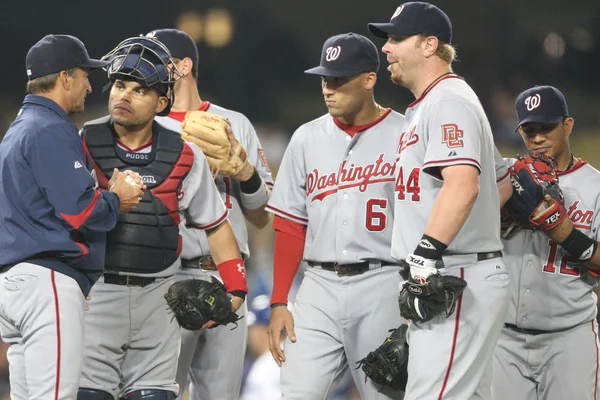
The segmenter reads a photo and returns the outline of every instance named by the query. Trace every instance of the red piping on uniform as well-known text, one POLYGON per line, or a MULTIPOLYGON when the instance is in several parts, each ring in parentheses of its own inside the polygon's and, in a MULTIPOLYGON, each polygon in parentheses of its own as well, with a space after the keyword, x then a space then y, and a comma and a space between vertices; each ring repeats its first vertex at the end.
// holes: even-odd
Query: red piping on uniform
POLYGON ((500 178, 497 179, 496 182, 497 183, 505 179, 509 174, 509 172, 506 172, 505 175, 504 175, 500 178))
POLYGON ((287 219, 297 220, 306 223, 308 223, 308 219, 306 218, 299 217, 269 205, 268 205, 264 208, 268 211, 270 211, 276 213, 282 214, 281 216, 287 219))
POLYGON ((56 284, 55 279, 55 270, 50 270, 51 278, 51 282, 53 291, 55 307, 56 323, 57 347, 56 371, 54 400, 58 400, 59 398, 60 377, 61 357, 61 341, 60 318, 59 301, 58 297, 56 284))
MULTIPOLYGON (((463 295, 462 292, 458 299, 456 311, 455 325, 451 351, 448 366, 446 372, 441 390, 438 397, 438 400, 442 400, 446 386, 448 381, 454 358, 460 320, 460 315, 463 295)), ((464 268, 460 268, 460 278, 464 280, 464 268)))
POLYGON ((76 215, 69 215, 64 213, 60 213, 61 217, 67 222, 75 229, 79 229, 91 215, 100 197, 100 191, 96 190, 93 198, 89 205, 80 213, 76 215))
POLYGON ((116 139, 117 145, 121 147, 124 151, 125 150, 129 152, 138 152, 142 150, 152 146, 152 139, 151 137, 148 143, 142 145, 135 149, 132 149, 123 143, 117 138, 116 139))
POLYGON ((361 125, 350 125, 342 123, 337 117, 333 118, 334 122, 337 126, 351 137, 353 137, 358 133, 366 130, 372 127, 380 122, 392 112, 391 108, 387 108, 384 114, 383 114, 375 120, 367 124, 361 125))
POLYGON ((186 227, 192 227, 196 229, 206 230, 209 229, 213 228, 221 224, 228 216, 228 210, 226 210, 224 214, 218 219, 212 223, 210 224, 205 225, 201 225, 187 224, 186 227))
POLYGON ((562 176, 571 173, 587 164, 587 162, 580 159, 569 169, 566 171, 556 171, 558 176, 562 176))
POLYGON ((427 94, 432 91, 432 89, 444 80, 453 78, 457 78, 463 80, 464 80, 464 78, 454 74, 450 74, 452 75, 445 76, 438 80, 433 83, 420 97, 408 105, 408 108, 414 107, 417 104, 424 99, 427 94))
MULTIPOLYGON (((186 111, 171 111, 168 116, 169 117, 176 120, 180 122, 183 122, 187 113, 186 111)), ((198 111, 207 111, 210 106, 210 102, 208 101, 202 101, 202 102, 201 106, 196 110, 198 111)))
MULTIPOLYGON (((433 164, 445 163, 451 161, 469 161, 475 164, 480 169, 481 169, 481 165, 480 164, 477 160, 470 158, 447 158, 449 159, 435 160, 434 160, 424 163, 424 167, 428 167, 432 165, 433 164)), ((441 165, 435 165, 434 166, 438 167, 441 165)))
POLYGON ((594 394, 594 400, 598 399, 597 398, 598 379, 598 375, 599 371, 598 370, 599 356, 598 335, 598 334, 595 329, 594 325, 594 321, 592 321, 592 329, 594 336, 594 340, 596 347, 596 371, 595 375, 594 394))

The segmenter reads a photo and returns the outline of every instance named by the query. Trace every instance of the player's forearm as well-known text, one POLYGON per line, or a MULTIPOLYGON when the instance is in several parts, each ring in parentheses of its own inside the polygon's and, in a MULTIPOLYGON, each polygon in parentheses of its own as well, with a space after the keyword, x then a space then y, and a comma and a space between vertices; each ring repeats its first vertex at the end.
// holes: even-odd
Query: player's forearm
POLYGON ((463 226, 469 215, 477 198, 479 191, 478 180, 460 179, 462 180, 445 181, 434 204, 432 212, 424 234, 434 238, 443 243, 449 245, 463 226))
POLYGON ((253 225, 258 228, 261 229, 268 225, 271 220, 271 214, 265 210, 265 204, 259 208, 254 210, 244 209, 244 214, 247 220, 253 225))
POLYGON ((498 187, 498 191, 500 203, 500 207, 503 207, 504 205, 512 195, 513 191, 513 187, 510 180, 508 180, 504 182, 499 186, 498 187))
POLYGON ((584 262, 588 268, 596 272, 600 272, 600 253, 598 250, 598 244, 595 240, 588 237, 583 233, 575 229, 571 220, 567 217, 558 225, 554 228, 546 231, 545 232, 548 237, 561 245, 568 253, 584 262))
POLYGON ((215 228, 206 231, 210 252, 216 264, 219 264, 228 260, 241 258, 240 251, 229 221, 226 221, 215 228))

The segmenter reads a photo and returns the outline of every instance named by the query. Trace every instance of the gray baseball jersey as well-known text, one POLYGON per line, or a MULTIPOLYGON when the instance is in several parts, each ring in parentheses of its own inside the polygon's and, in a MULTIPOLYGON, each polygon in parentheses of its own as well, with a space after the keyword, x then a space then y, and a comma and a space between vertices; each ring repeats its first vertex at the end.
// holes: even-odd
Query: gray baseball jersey
MULTIPOLYGON (((404 117, 400 114, 390 110, 373 123, 359 128, 346 126, 327 114, 302 126, 295 132, 285 153, 267 209, 278 216, 307 226, 304 259, 313 262, 334 262, 346 264, 370 261, 370 270, 355 276, 339 276, 334 272, 315 267, 307 270, 295 300, 293 312, 297 343, 291 343, 288 338, 285 343, 286 360, 281 369, 281 390, 285 399, 329 398, 346 368, 376 349, 386 337, 389 329, 398 327, 402 321, 397 307, 397 288, 401 279, 390 255, 391 234, 394 218, 392 207, 394 199, 394 175, 396 168, 398 142, 404 117)), ((400 393, 379 392, 379 388, 359 369, 349 368, 363 398, 374 399, 400 398, 400 393)))
POLYGON ((435 83, 407 108, 405 121, 399 147, 399 159, 396 169, 395 218, 392 241, 392 257, 397 260, 405 259, 416 247, 428 223, 435 202, 443 184, 440 168, 458 165, 471 165, 479 171, 479 194, 468 218, 443 257, 445 267, 440 273, 457 276, 467 281, 468 286, 460 297, 454 313, 449 318, 442 314, 429 321, 411 323, 408 336, 411 354, 408 364, 408 380, 405 400, 491 398, 491 359, 494 346, 500 333, 508 300, 508 273, 498 252, 502 249, 499 233, 500 227, 500 208, 496 182, 501 183, 506 180, 506 170, 499 165, 498 154, 495 150, 491 129, 484 111, 476 95, 463 79, 455 75, 448 75, 435 83))
MULTIPOLYGON (((598 345, 596 316, 597 310, 597 298, 593 290, 596 285, 596 279, 587 269, 541 231, 522 230, 511 239, 504 242, 504 258, 511 276, 511 298, 505 321, 507 325, 503 330, 494 354, 494 392, 501 398, 524 400, 532 398, 557 399, 595 398, 598 391, 598 345)), ((600 172, 585 162, 579 160, 569 171, 559 173, 559 183, 564 195, 566 210, 575 227, 591 238, 599 241, 600 217, 600 172)), ((506 159, 508 165, 514 164, 515 159, 506 159)))
POLYGON ((471 165, 479 170, 479 194, 471 212, 463 227, 447 249, 448 253, 465 254, 499 251, 503 248, 500 238, 499 201, 496 183, 496 153, 490 126, 484 111, 474 92, 462 79, 454 75, 442 79, 419 99, 409 105, 406 114, 405 128, 400 141, 400 157, 397 169, 395 212, 403 217, 395 220, 392 255, 397 260, 403 259, 414 250, 422 235, 443 183, 439 168, 463 164, 471 165))
MULTIPOLYGON (((255 130, 248 118, 242 114, 204 101, 201 110, 219 115, 229 120, 234 134, 246 150, 250 161, 258 171, 266 186, 264 190, 269 191, 273 186, 273 179, 263 150, 255 130)), ((248 234, 243 211, 247 195, 243 194, 240 189, 240 182, 228 176, 219 175, 215 181, 223 201, 229 210, 229 220, 232 227, 241 252, 247 258, 250 254, 248 246, 248 234)), ((201 230, 185 227, 185 221, 181 221, 180 230, 183 240, 182 258, 189 259, 210 254, 206 234, 201 230)), ((157 121, 167 128, 176 132, 181 132, 181 121, 170 117, 156 117, 157 121)))
MULTIPOLYGON (((242 318, 238 323, 238 327, 232 330, 227 326, 220 326, 207 331, 193 332, 182 329, 181 348, 177 371, 177 381, 181 388, 180 395, 181 399, 191 377, 190 396, 191 400, 204 399, 238 398, 241 387, 243 372, 243 361, 245 356, 247 341, 247 331, 246 318, 242 318), (229 378, 223 380, 223 375, 229 378)), ((265 183, 264 191, 269 195, 274 182, 267 161, 256 132, 250 121, 242 114, 204 101, 200 110, 217 114, 229 120, 234 134, 246 150, 250 161, 258 171, 265 183)), ((241 252, 246 258, 250 255, 246 222, 243 213, 244 207, 256 208, 263 204, 255 204, 253 197, 257 196, 241 193, 240 182, 228 176, 218 176, 215 181, 222 199, 229 210, 229 220, 241 252)), ((211 254, 205 231, 187 227, 183 219, 180 228, 183 240, 182 259, 190 259, 211 254)), ((219 276, 218 271, 205 271, 198 269, 186 268, 179 271, 176 276, 177 280, 194 278, 210 280, 211 275, 219 276)), ((159 122, 168 128, 177 132, 181 132, 181 120, 185 117, 185 113, 171 113, 169 117, 155 117, 159 122)), ((242 316, 246 313, 247 306, 245 303, 237 313, 242 316)))

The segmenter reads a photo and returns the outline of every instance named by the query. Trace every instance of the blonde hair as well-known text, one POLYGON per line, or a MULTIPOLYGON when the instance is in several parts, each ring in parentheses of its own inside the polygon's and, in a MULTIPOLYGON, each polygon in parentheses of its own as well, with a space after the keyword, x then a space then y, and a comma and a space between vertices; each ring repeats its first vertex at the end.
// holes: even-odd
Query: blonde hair
MULTIPOLYGON (((447 63, 452 64, 457 58, 457 52, 454 46, 443 41, 438 38, 438 46, 436 50, 435 55, 447 63)), ((427 39, 428 36, 419 33, 419 40, 416 45, 420 45, 423 41, 427 39)))

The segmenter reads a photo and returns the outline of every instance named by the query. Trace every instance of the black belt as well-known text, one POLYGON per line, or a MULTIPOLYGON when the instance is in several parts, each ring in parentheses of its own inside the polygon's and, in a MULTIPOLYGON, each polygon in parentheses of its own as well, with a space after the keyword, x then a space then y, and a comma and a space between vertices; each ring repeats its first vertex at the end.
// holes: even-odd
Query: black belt
POLYGON ((381 263, 383 266, 384 262, 382 261, 365 261, 360 263, 346 264, 340 264, 333 262, 325 262, 321 263, 308 261, 308 265, 312 267, 320 267, 324 270, 336 272, 338 276, 350 276, 362 274, 370 269, 370 263, 377 262, 381 263))
POLYGON ((541 330, 533 329, 521 328, 516 325, 507 323, 505 323, 504 326, 509 329, 516 332, 532 335, 536 335, 549 333, 551 332, 541 330))
POLYGON ((181 259, 182 267, 185 268, 201 269, 206 270, 217 270, 216 265, 212 256, 203 256, 190 259, 181 259))
POLYGON ((4 273, 9 271, 12 267, 16 265, 16 263, 12 263, 14 264, 8 264, 0 266, 0 273, 4 273))
POLYGON ((121 275, 109 273, 104 273, 104 282, 107 284, 111 284, 129 286, 137 286, 142 287, 146 286, 155 282, 157 278, 153 277, 146 277, 126 275, 121 275))
POLYGON ((477 254, 477 261, 483 261, 496 258, 501 258, 502 256, 502 252, 500 251, 494 251, 496 252, 478 253, 477 254))

